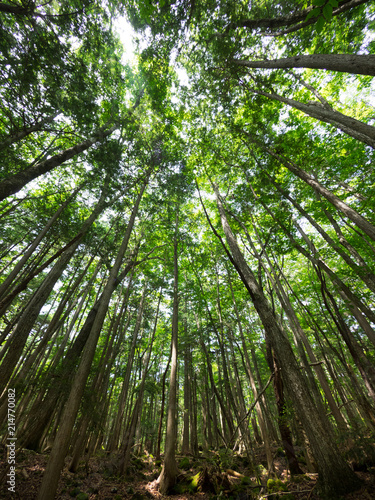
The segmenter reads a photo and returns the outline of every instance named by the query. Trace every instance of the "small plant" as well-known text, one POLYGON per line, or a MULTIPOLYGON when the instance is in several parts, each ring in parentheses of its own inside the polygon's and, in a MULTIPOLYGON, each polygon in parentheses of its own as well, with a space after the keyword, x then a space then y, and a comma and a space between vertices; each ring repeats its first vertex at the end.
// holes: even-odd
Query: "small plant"
POLYGON ((241 484, 246 485, 251 485, 252 483, 252 481, 250 477, 244 476, 241 480, 241 484))
POLYGON ((189 487, 190 491, 193 492, 197 491, 199 478, 200 474, 200 472, 199 471, 196 475, 191 477, 191 481, 189 487))
POLYGON ((219 452, 220 466, 225 469, 230 468, 234 470, 235 466, 232 453, 227 449, 223 448, 219 450, 219 452))
POLYGON ((89 499, 89 495, 85 493, 82 492, 77 495, 76 500, 87 500, 89 499))
POLYGON ((303 482, 306 478, 307 477, 303 474, 299 474, 301 475, 296 475, 292 476, 291 481, 294 483, 299 483, 303 482))
POLYGON ((80 489, 77 487, 75 488, 74 489, 70 491, 70 496, 73 497, 78 497, 76 496, 80 493, 80 489))
POLYGON ((179 468, 184 470, 188 470, 190 467, 190 461, 188 457, 183 457, 179 463, 179 468))
POLYGON ((267 488, 270 493, 284 492, 287 491, 287 485, 284 483, 279 479, 269 479, 267 482, 267 488))
POLYGON ((351 464, 353 469, 357 471, 366 471, 370 467, 375 466, 375 449, 374 440, 375 436, 373 434, 365 435, 352 434, 347 433, 346 435, 341 436, 341 446, 344 447, 344 456, 351 464))

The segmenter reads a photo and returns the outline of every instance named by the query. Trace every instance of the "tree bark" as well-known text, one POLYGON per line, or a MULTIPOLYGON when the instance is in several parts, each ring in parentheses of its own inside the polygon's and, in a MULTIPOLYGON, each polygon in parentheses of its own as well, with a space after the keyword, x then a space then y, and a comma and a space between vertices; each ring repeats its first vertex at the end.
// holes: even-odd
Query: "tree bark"
MULTIPOLYGON (((56 117, 60 113, 56 113, 39 121, 28 127, 25 127, 21 130, 12 134, 8 137, 4 139, 0 142, 0 150, 10 146, 10 145, 21 140, 25 137, 36 131, 44 130, 44 126, 52 122, 56 117)), ((0 12, 1 10, 1 4, 0 2, 0 12)))
POLYGON ((0 298, 5 294, 15 278, 32 254, 54 223, 59 217, 63 211, 80 189, 80 187, 78 187, 59 208, 51 218, 47 222, 43 228, 36 237, 28 248, 24 250, 22 257, 17 263, 14 267, 11 272, 1 284, 0 287, 0 298))
POLYGON ((70 159, 88 149, 94 144, 101 141, 106 137, 112 134, 113 131, 117 129, 117 124, 108 128, 105 126, 97 130, 93 137, 86 140, 48 159, 30 167, 0 182, 0 201, 19 191, 27 184, 31 181, 59 166, 70 159))
POLYGON ((235 59, 230 61, 236 65, 252 68, 264 68, 268 69, 281 68, 301 68, 323 69, 333 71, 375 76, 375 55, 349 54, 311 54, 273 60, 255 61, 241 60, 235 59))
POLYGON ((178 473, 179 473, 175 456, 177 432, 177 384, 178 328, 178 304, 179 300, 178 293, 178 232, 179 216, 177 207, 175 224, 174 245, 174 255, 173 259, 174 267, 173 309, 172 318, 171 360, 171 367, 169 393, 167 417, 167 423, 164 461, 161 473, 157 481, 161 494, 165 494, 172 489, 176 482, 178 473))
POLYGON ((275 93, 268 93, 258 89, 249 87, 249 90, 255 93, 276 101, 281 102, 295 108, 312 117, 318 120, 329 124, 358 140, 370 146, 375 150, 375 127, 369 125, 335 110, 329 106, 325 106, 318 102, 304 103, 288 98, 279 95, 275 93))
POLYGON ((127 249, 140 203, 145 189, 148 182, 149 172, 146 180, 141 188, 132 211, 128 225, 114 264, 103 292, 103 299, 100 304, 94 323, 82 354, 81 361, 74 379, 70 393, 61 418, 61 423, 56 436, 38 495, 38 500, 53 500, 55 497, 59 479, 69 445, 71 434, 84 390, 87 378, 89 374, 101 330, 108 308, 111 297, 116 285, 116 280, 127 249))
POLYGON ((230 249, 231 254, 227 251, 231 261, 248 291, 255 308, 266 331, 271 346, 278 358, 283 375, 283 379, 298 415, 303 424, 319 469, 319 483, 322 495, 326 498, 332 499, 338 496, 355 490, 360 487, 360 481, 342 457, 334 441, 332 430, 328 419, 318 411, 309 393, 304 380, 301 376, 298 364, 291 347, 289 340, 275 316, 256 279, 246 262, 228 223, 217 187, 214 185, 218 209, 227 243, 230 249))
MULTIPOLYGON (((263 29, 266 35, 280 36, 281 35, 299 30, 316 22, 317 18, 311 18, 306 21, 307 16, 315 6, 310 6, 306 8, 288 15, 275 18, 251 19, 242 20, 231 23, 226 27, 225 32, 235 28, 244 27, 251 30, 263 29), (275 31, 279 28, 286 28, 285 30, 279 31, 275 31)), ((366 0, 341 0, 337 8, 333 9, 332 16, 336 16, 359 5, 369 2, 366 0)))

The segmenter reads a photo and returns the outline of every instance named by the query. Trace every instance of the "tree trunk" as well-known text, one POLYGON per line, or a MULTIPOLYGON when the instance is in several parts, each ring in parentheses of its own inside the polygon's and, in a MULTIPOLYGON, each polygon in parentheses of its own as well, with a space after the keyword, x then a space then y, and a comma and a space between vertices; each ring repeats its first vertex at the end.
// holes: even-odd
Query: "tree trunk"
POLYGON ((88 149, 94 144, 103 140, 104 138, 109 136, 118 126, 114 125, 109 128, 106 125, 99 129, 98 129, 92 137, 50 158, 28 168, 0 182, 0 201, 19 191, 27 184, 31 181, 59 166, 75 156, 88 149))
POLYGON ((298 364, 293 352, 288 338, 274 315, 271 307, 260 288, 252 272, 246 262, 240 250, 227 220, 217 187, 214 187, 219 212, 225 236, 231 252, 228 256, 233 264, 247 289, 255 308, 266 331, 271 347, 277 355, 283 375, 283 379, 298 415, 303 424, 319 469, 319 482, 322 495, 326 498, 332 499, 359 488, 361 483, 340 454, 335 443, 330 424, 326 416, 319 413, 309 393, 303 378, 301 378, 298 364))
POLYGON ((116 286, 116 280, 127 249, 130 238, 139 206, 141 200, 148 181, 149 173, 139 193, 131 214, 129 222, 114 264, 103 292, 103 298, 100 304, 94 323, 82 354, 81 361, 74 379, 70 393, 61 418, 61 423, 56 436, 49 460, 47 464, 41 487, 38 496, 38 500, 53 500, 55 497, 59 479, 69 445, 71 434, 89 373, 95 353, 96 347, 112 294, 116 286))
POLYGON ((276 159, 289 170, 311 187, 322 196, 328 200, 336 209, 350 219, 360 229, 375 242, 375 227, 366 219, 321 184, 305 171, 299 167, 293 162, 288 160, 283 156, 277 153, 272 149, 265 146, 252 136, 249 134, 245 133, 247 137, 276 159))
POLYGON ((288 194, 286 190, 282 189, 280 185, 274 181, 270 175, 265 171, 264 171, 269 180, 284 197, 299 211, 301 215, 307 219, 310 223, 319 233, 323 238, 342 258, 346 263, 369 288, 369 289, 375 293, 375 276, 365 262, 358 264, 352 260, 352 259, 329 235, 315 220, 306 210, 288 194))
MULTIPOLYGON (((264 30, 264 35, 273 36, 280 36, 284 34, 297 31, 316 22, 317 18, 311 18, 306 21, 307 16, 315 6, 313 5, 308 7, 284 16, 280 16, 275 18, 251 19, 240 20, 230 24, 226 27, 225 31, 239 27, 244 27, 251 30, 264 30), (285 28, 283 31, 275 31, 280 28, 285 28)), ((333 9, 332 16, 336 16, 361 4, 368 2, 368 0, 341 0, 336 8, 333 9)))
POLYGON ((130 349, 123 382, 119 399, 119 407, 111 437, 110 443, 108 445, 107 449, 111 452, 118 448, 121 432, 121 426, 124 420, 124 413, 126 401, 129 389, 129 385, 133 364, 136 345, 143 317, 143 313, 146 290, 146 285, 143 290, 142 296, 138 310, 136 322, 133 333, 131 346, 130 349))
POLYGON ((298 101, 284 97, 274 93, 269 93, 253 88, 249 88, 250 91, 268 98, 274 100, 281 102, 297 109, 318 120, 329 124, 350 136, 370 146, 375 149, 375 127, 362 122, 356 119, 334 110, 331 107, 323 106, 320 102, 302 103, 298 101))
POLYGON ((22 258, 19 260, 5 280, 1 283, 0 288, 0 298, 5 294, 15 278, 22 268, 44 237, 50 228, 58 218, 62 212, 79 190, 80 189, 76 189, 72 195, 61 205, 54 215, 50 218, 46 224, 28 248, 24 250, 22 258))
POLYGON ((252 68, 301 68, 323 69, 332 71, 345 72, 354 74, 375 75, 375 55, 345 54, 310 54, 308 55, 301 55, 293 57, 272 60, 256 61, 241 60, 235 59, 230 61, 236 65, 252 68))
MULTIPOLYGON (((190 374, 191 370, 190 363, 190 344, 186 341, 184 352, 184 405, 183 428, 183 437, 181 453, 184 455, 190 453, 190 439, 189 433, 191 414, 191 383, 190 374)), ((185 322, 185 338, 187 333, 186 320, 185 322)))
MULTIPOLYGON (((273 266, 265 248, 262 251, 272 272, 270 278, 279 298, 280 303, 287 315, 291 327, 294 332, 294 337, 297 348, 302 340, 303 344, 315 369, 318 378, 326 398, 337 424, 341 430, 346 430, 346 424, 335 402, 324 374, 321 365, 317 363, 317 360, 306 335, 302 328, 292 305, 286 292, 283 287, 276 271, 273 266)), ((311 380, 312 387, 315 397, 316 404, 320 404, 322 410, 322 402, 314 380, 311 380)), ((306 359, 305 352, 300 350, 302 355, 301 358, 305 365, 306 370, 311 370, 306 359)), ((253 251, 257 252, 246 229, 245 229, 249 242, 252 246, 253 251)), ((261 243, 260 236, 254 224, 259 243, 261 243)), ((261 257, 256 253, 257 259, 261 257)))
POLYGON ((274 377, 274 385, 277 408, 278 408, 278 423, 283 446, 291 475, 303 474, 303 472, 299 466, 295 453, 290 430, 287 420, 287 416, 286 401, 284 395, 283 381, 281 373, 274 350, 271 350, 268 357, 270 358, 271 368, 273 365, 274 377))
MULTIPOLYGON (((45 125, 53 122, 53 120, 57 117, 59 113, 55 113, 54 115, 48 116, 28 127, 25 127, 21 130, 12 134, 0 142, 0 150, 8 147, 14 143, 21 140, 32 133, 36 131, 44 130, 45 125)), ((2 9, 0 6, 0 12, 2 9)))
POLYGON ((0 394, 3 391, 15 367, 24 347, 31 329, 40 312, 40 311, 51 292, 55 284, 60 277, 63 271, 73 256, 80 243, 82 236, 86 233, 105 206, 105 199, 107 195, 107 183, 106 183, 100 198, 95 208, 92 213, 83 224, 80 232, 74 243, 65 251, 52 269, 30 301, 13 332, 7 353, 0 367, 0 394))
POLYGON ((160 454, 162 434, 162 428, 164 416, 165 402, 165 391, 166 379, 170 364, 172 352, 170 350, 170 355, 167 363, 166 368, 163 374, 162 381, 162 394, 160 414, 158 429, 157 438, 157 445, 156 449, 155 458, 160 461, 160 454))
POLYGON ((178 473, 179 473, 175 456, 177 432, 177 384, 178 340, 178 243, 178 229, 179 217, 177 208, 175 225, 174 246, 174 277, 173 300, 172 328, 171 351, 171 368, 169 392, 166 435, 164 461, 161 473, 157 481, 159 485, 160 494, 166 494, 175 485, 178 473))
POLYGON ((148 368, 153 346, 157 325, 160 305, 162 294, 160 290, 158 303, 155 318, 154 327, 153 329, 148 352, 144 364, 143 372, 137 400, 134 406, 131 418, 128 424, 128 431, 124 440, 123 451, 122 449, 119 470, 119 474, 122 475, 129 463, 131 450, 134 443, 134 438, 136 431, 136 427, 139 422, 141 416, 145 383, 148 372, 148 368))

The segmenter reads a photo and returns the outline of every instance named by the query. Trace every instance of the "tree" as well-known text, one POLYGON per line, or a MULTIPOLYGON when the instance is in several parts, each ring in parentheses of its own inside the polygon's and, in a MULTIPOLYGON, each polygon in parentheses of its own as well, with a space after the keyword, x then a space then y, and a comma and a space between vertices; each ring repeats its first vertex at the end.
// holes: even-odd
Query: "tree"
POLYGON ((374 305, 375 282, 374 133, 372 106, 374 43, 369 35, 375 12, 373 4, 362 0, 295 2, 252 1, 251 6, 231 0, 198 2, 131 0, 105 3, 64 1, 38 5, 21 1, 0 4, 2 18, 0 108, 0 313, 1 373, 0 420, 6 438, 7 388, 16 387, 17 446, 51 452, 38 498, 59 496, 58 482, 66 456, 71 454, 70 472, 104 449, 116 475, 127 474, 135 456, 146 453, 164 461, 158 481, 161 494, 172 493, 181 476, 176 453, 220 455, 221 465, 238 453, 257 468, 254 442, 264 447, 269 474, 273 475, 275 449, 283 445, 291 474, 318 470, 321 497, 334 499, 362 485, 347 463, 358 440, 371 440, 375 430, 374 305), (131 64, 123 64, 121 43, 113 30, 115 18, 125 12, 139 39, 137 53, 131 64), (294 451, 296 443, 303 449, 306 465, 294 451))
POLYGON ((231 260, 248 291, 265 329, 269 341, 272 348, 277 354, 286 384, 300 418, 304 423, 306 430, 318 467, 322 493, 326 497, 332 496, 357 489, 359 485, 358 479, 340 455, 335 446, 328 422, 315 406, 313 402, 309 397, 309 393, 300 376, 297 363, 285 333, 283 332, 263 294, 252 272, 246 263, 229 226, 217 187, 214 187, 219 211, 224 233, 231 252, 231 260))
POLYGON ((175 456, 177 429, 176 411, 177 401, 177 368, 178 346, 178 248, 178 233, 179 221, 178 208, 177 206, 175 221, 175 231, 173 243, 173 278, 174 282, 173 289, 173 304, 172 327, 171 350, 171 369, 169 385, 169 391, 167 415, 167 423, 164 461, 162 470, 158 479, 159 487, 162 494, 167 493, 175 485, 178 473, 179 473, 175 456))

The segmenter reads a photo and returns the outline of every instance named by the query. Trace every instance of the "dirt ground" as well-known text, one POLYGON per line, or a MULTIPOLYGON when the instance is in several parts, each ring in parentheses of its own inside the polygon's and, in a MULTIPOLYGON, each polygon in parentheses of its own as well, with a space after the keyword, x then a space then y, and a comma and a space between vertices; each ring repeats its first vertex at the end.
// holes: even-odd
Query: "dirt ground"
MULTIPOLYGON (((62 500, 112 500, 131 499, 135 500, 150 499, 160 500, 170 498, 174 500, 211 500, 225 498, 236 500, 275 499, 286 500, 320 500, 317 490, 317 474, 308 473, 291 478, 287 471, 285 458, 276 454, 274 462, 277 476, 270 484, 264 466, 252 467, 244 460, 229 459, 213 451, 197 458, 177 456, 177 462, 182 465, 180 480, 175 494, 167 496, 159 494, 156 480, 160 472, 160 464, 149 455, 138 458, 134 457, 125 476, 120 477, 116 476, 116 459, 105 455, 93 457, 87 463, 83 461, 76 473, 71 473, 65 468, 60 478, 57 499, 62 500), (205 484, 198 484, 198 491, 183 492, 183 485, 190 484, 191 478, 204 469, 206 476, 205 484)), ((17 457, 15 494, 7 490, 5 451, 3 448, 0 466, 0 498, 27 500, 36 499, 48 458, 48 454, 40 454, 27 450, 22 450, 17 457)), ((363 483, 363 487, 356 492, 345 496, 344 500, 375 500, 375 466, 357 473, 363 483)), ((260 449, 258 459, 262 461, 260 449)), ((67 458, 66 465, 70 462, 67 458)))

